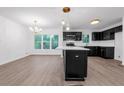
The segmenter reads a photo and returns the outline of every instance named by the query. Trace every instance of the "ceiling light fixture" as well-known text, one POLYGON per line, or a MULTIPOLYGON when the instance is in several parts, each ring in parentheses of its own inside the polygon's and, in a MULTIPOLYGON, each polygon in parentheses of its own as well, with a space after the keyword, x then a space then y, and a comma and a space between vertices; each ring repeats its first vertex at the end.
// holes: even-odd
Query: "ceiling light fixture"
POLYGON ((66 30, 69 31, 70 29, 69 25, 67 28, 66 26, 66 30))
POLYGON ((65 25, 65 21, 63 20, 61 21, 62 25, 65 25))
POLYGON ((64 13, 69 13, 71 9, 69 8, 71 7, 64 7, 63 10, 64 13))
POLYGON ((90 24, 93 25, 100 23, 100 20, 99 19, 95 19, 91 21, 90 24))
POLYGON ((42 28, 38 26, 38 24, 37 20, 34 20, 34 26, 29 27, 29 31, 30 30, 33 32, 37 33, 42 31, 42 28))
POLYGON ((69 13, 71 10, 71 8, 69 7, 64 7, 62 10, 64 14, 64 18, 65 16, 64 20, 61 21, 61 22, 63 26, 64 30, 69 31, 70 30, 70 26, 69 22, 70 24, 69 17, 69 13))

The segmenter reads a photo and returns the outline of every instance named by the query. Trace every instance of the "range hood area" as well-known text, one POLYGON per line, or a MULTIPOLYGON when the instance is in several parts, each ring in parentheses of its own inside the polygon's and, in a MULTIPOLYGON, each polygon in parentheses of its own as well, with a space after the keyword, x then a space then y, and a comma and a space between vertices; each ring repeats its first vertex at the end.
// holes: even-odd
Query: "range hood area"
POLYGON ((67 41, 71 40, 76 41, 81 41, 82 37, 82 32, 63 32, 63 41, 67 41))

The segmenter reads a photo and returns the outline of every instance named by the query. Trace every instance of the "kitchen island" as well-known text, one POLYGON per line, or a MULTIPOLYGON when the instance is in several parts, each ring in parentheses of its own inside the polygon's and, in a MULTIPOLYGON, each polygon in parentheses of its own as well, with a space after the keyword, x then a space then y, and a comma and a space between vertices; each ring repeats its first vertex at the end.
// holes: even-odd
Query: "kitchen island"
POLYGON ((65 80, 82 80, 84 81, 87 76, 87 51, 90 49, 80 47, 70 46, 65 46, 61 47, 58 47, 58 49, 62 49, 63 51, 63 58, 64 66, 65 76, 65 80))

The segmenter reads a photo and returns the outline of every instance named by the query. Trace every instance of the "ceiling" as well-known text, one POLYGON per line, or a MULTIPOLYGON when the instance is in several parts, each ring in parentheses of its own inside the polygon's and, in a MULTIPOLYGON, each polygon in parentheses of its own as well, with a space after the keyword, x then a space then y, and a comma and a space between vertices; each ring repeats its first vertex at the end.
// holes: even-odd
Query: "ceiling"
POLYGON ((102 7, 104 8, 96 7, 73 7, 71 8, 71 12, 67 14, 64 14, 62 11, 62 7, 0 7, 0 16, 3 16, 20 23, 25 25, 28 26, 32 25, 34 20, 38 20, 39 24, 42 28, 58 28, 62 26, 61 21, 64 19, 69 21, 70 28, 73 29, 102 29, 107 26, 115 24, 121 22, 121 19, 124 15, 124 8, 118 7, 119 8, 113 7, 102 7), (98 18, 102 21, 98 24, 96 25, 92 25, 91 26, 90 21, 96 18, 98 18))

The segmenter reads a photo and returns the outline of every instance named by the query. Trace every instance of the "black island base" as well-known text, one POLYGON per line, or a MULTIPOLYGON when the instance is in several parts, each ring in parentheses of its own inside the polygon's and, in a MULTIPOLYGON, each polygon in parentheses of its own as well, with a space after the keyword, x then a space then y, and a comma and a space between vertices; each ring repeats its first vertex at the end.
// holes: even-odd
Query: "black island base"
POLYGON ((84 81, 87 76, 87 50, 65 50, 63 52, 64 64, 65 76, 65 80, 67 81, 71 81, 69 80, 73 81, 71 80, 76 81, 84 81))

